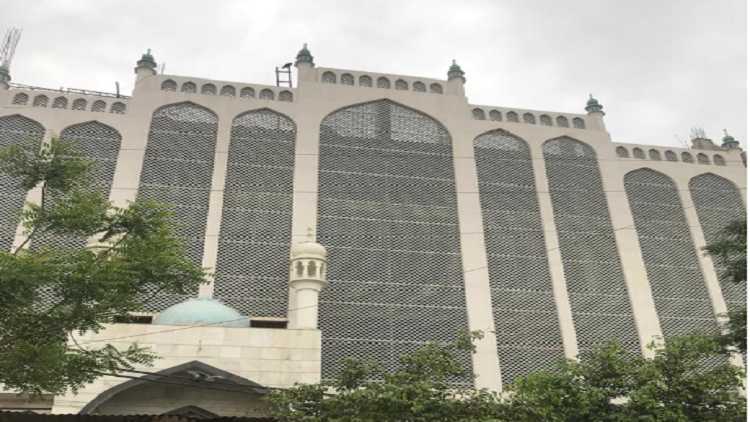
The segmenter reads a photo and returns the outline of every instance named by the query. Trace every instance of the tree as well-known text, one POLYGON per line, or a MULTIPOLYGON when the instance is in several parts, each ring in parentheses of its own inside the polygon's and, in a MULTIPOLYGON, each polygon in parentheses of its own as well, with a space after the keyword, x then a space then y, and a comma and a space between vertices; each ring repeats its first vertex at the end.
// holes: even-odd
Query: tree
POLYGON ((375 364, 354 360, 346 360, 340 373, 334 381, 313 385, 298 385, 293 388, 276 392, 272 396, 275 416, 284 421, 480 421, 503 420, 499 396, 455 383, 457 379, 465 374, 460 362, 454 357, 457 350, 473 350, 472 339, 478 338, 479 333, 461 336, 455 343, 446 345, 430 343, 412 353, 401 356, 399 369, 391 373, 385 372, 375 364))
MULTIPOLYGON (((747 221, 743 219, 732 222, 720 232, 717 239, 706 246, 704 250, 710 255, 719 271, 719 277, 723 282, 739 284, 747 282, 747 221)), ((726 326, 726 333, 719 337, 720 342, 729 350, 737 350, 747 353, 747 310, 744 308, 732 311, 728 314, 729 320, 726 326)))
POLYGON ((430 344, 400 359, 401 366, 394 373, 385 373, 369 363, 348 359, 339 375, 333 381, 316 385, 298 385, 293 388, 275 392, 272 397, 276 417, 283 421, 363 421, 412 421, 605 422, 645 421, 656 422, 695 421, 745 421, 745 400, 740 391, 742 385, 740 369, 729 364, 715 339, 703 336, 673 338, 650 360, 626 351, 616 343, 609 343, 583 354, 580 361, 564 360, 556 370, 536 372, 516 380, 503 396, 450 383, 451 378, 464 373, 454 355, 457 350, 466 350, 471 339, 465 336, 454 345, 430 344))
POLYGON ((97 332, 116 317, 141 309, 152 297, 161 292, 183 294, 196 288, 203 281, 204 271, 184 257, 183 246, 170 227, 170 214, 163 206, 147 201, 135 202, 124 208, 112 206, 104 195, 94 188, 89 173, 93 163, 82 158, 71 144, 54 139, 40 150, 21 144, 0 150, 0 168, 26 192, 38 186, 41 192, 41 204, 27 204, 20 216, 27 240, 13 250, 0 252, 0 382, 6 388, 22 392, 60 394, 70 389, 74 391, 103 374, 132 368, 136 364, 149 364, 156 356, 135 344, 124 351, 109 345, 93 348, 75 343, 72 334, 90 331, 97 332), (95 237, 97 242, 81 248, 54 246, 34 247, 34 241, 46 237, 87 239, 95 237))
POLYGON ((558 371, 539 372, 520 379, 512 386, 506 412, 514 417, 510 420, 522 422, 543 421, 587 422, 602 421, 746 421, 746 401, 740 392, 742 371, 722 358, 720 345, 713 339, 703 336, 689 336, 670 339, 663 348, 655 350, 655 358, 649 359, 630 354, 614 342, 583 354, 580 361, 565 361, 558 371))

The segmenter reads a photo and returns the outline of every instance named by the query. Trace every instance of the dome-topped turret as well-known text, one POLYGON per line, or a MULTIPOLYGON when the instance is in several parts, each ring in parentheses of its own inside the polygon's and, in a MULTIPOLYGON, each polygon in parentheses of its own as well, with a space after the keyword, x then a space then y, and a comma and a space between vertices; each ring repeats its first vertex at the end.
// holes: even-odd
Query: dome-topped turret
POLYGON ((206 325, 224 327, 248 327, 249 323, 248 318, 242 316, 239 312, 215 299, 209 298, 192 298, 168 308, 161 312, 154 320, 154 324, 163 325, 206 325))
POLYGON ((722 147, 729 149, 738 149, 740 144, 739 143, 733 136, 729 135, 726 129, 724 129, 724 136, 722 140, 722 147))
POLYGON ((294 244, 291 248, 290 253, 291 259, 306 258, 312 258, 325 259, 327 256, 327 252, 326 248, 322 245, 312 240, 306 240, 306 241, 294 244))
POLYGON ((602 113, 603 115, 603 106, 600 104, 596 98, 594 98, 592 94, 589 94, 589 98, 586 104, 585 110, 589 113, 602 113))
POLYGON ((295 66, 297 66, 302 63, 306 63, 314 67, 313 57, 308 48, 307 43, 304 43, 302 49, 298 53, 296 57, 295 66))

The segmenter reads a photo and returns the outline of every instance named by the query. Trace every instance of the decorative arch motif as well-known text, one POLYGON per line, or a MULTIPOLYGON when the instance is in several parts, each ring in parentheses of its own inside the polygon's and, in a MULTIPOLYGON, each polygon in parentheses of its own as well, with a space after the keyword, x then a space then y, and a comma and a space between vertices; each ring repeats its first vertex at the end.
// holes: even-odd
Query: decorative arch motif
POLYGON ((29 96, 25 93, 19 93, 14 96, 12 103, 14 105, 27 105, 29 100, 29 96))
POLYGON ((443 88, 441 84, 437 83, 433 83, 431 84, 430 85, 430 92, 432 93, 439 94, 443 94, 443 88))
POLYGON ((341 75, 341 83, 342 85, 346 85, 353 86, 354 84, 354 76, 348 73, 345 73, 341 75))
MULTIPOLYGON (((109 197, 122 137, 116 129, 97 121, 90 121, 69 126, 62 130, 59 137, 61 142, 72 144, 78 153, 84 158, 92 162, 90 186, 100 193, 105 197, 109 197)), ((32 240, 32 247, 37 248, 47 246, 54 247, 81 248, 85 246, 87 241, 86 237, 56 235, 49 233, 43 233, 32 240)), ((63 198, 50 194, 47 198, 52 202, 58 201, 63 198)))
POLYGON ((221 89, 220 94, 222 96, 236 97, 236 90, 233 86, 229 85, 224 85, 221 89))
POLYGON ((531 124, 536 124, 536 120, 535 116, 531 113, 524 113, 523 115, 523 119, 524 123, 531 124))
POLYGON ((171 382, 182 384, 184 388, 205 388, 205 381, 185 381, 193 379, 193 374, 196 373, 219 377, 224 382, 233 384, 238 387, 242 387, 251 395, 263 395, 269 392, 267 388, 255 382, 199 361, 191 361, 182 364, 118 384, 101 393, 85 406, 79 413, 83 415, 96 414, 98 408, 121 393, 147 385, 151 385, 154 381, 171 382))
MULTIPOLYGON (((730 223, 735 220, 743 220, 747 218, 745 206, 740 191, 730 180, 711 173, 706 173, 694 177, 690 180, 689 187, 692 199, 706 243, 715 242, 719 237, 719 233, 730 223)), ((730 311, 742 309, 745 305, 746 297, 746 284, 723 281, 719 279, 724 298, 730 311)), ((717 272, 721 271, 721 267, 714 261, 714 267, 717 272)))
POLYGON ((568 119, 564 116, 558 116, 556 119, 557 126, 562 127, 569 127, 569 123, 568 119))
POLYGON ((553 126, 552 119, 549 115, 544 114, 540 116, 540 124, 546 126, 553 126))
POLYGON ((509 122, 514 122, 518 123, 519 122, 519 118, 517 113, 513 111, 511 111, 506 113, 506 120, 509 122))
POLYGON ((110 109, 110 113, 117 114, 125 114, 126 110, 126 106, 124 103, 120 102, 116 102, 111 105, 110 109))
POLYGON ((474 141, 474 155, 476 164, 493 309, 498 354, 503 382, 509 384, 519 377, 534 371, 553 368, 556 362, 564 357, 563 348, 546 251, 544 232, 540 214, 530 149, 524 140, 500 128, 478 136, 474 141))
POLYGON ((413 83, 413 91, 418 92, 426 92, 426 87, 424 83, 420 81, 417 81, 413 83))
POLYGON ((34 98, 33 103, 33 107, 39 107, 46 108, 48 105, 49 98, 45 95, 39 95, 34 98))
MULTIPOLYGON (((338 264, 327 269, 329 280, 335 280, 337 288, 323 290, 320 303, 320 326, 323 334, 322 377, 328 380, 337 373, 344 357, 371 357, 388 371, 395 368, 400 355, 428 341, 450 341, 458 330, 466 330, 467 326, 451 141, 449 133, 437 120, 387 99, 345 107, 328 115, 321 122, 317 240, 328 248, 330 261, 338 264)), ((471 372, 470 353, 462 353, 459 357, 464 367, 471 372)), ((456 381, 471 385, 470 377, 456 381)))
POLYGON ((621 158, 629 158, 629 152, 626 148, 622 146, 618 146, 616 149, 616 155, 621 158))
POLYGON ((240 90, 240 97, 243 98, 254 98, 255 96, 255 90, 251 87, 245 87, 240 90))
POLYGON ((274 92, 270 89, 266 88, 266 89, 261 90, 259 94, 259 99, 264 100, 274 100, 274 92))
MULTIPOLYGON (((186 255, 196 264, 201 265, 202 261, 205 230, 213 169, 218 118, 216 114, 206 108, 190 102, 183 102, 160 107, 153 113, 142 168, 138 193, 138 199, 151 199, 168 204, 172 209, 176 224, 176 233, 184 242, 186 255)), ((159 295, 151 302, 149 310, 158 311, 186 299, 190 295, 159 295)))
POLYGON ((211 83, 207 83, 201 86, 201 94, 206 95, 216 95, 217 90, 215 85, 211 83))
MULTIPOLYGON (((26 192, 19 186, 20 179, 0 173, 0 249, 7 251, 11 248, 19 221, 19 213, 23 207, 26 196, 26 192)), ((22 145, 30 150, 39 150, 45 131, 44 127, 36 121, 20 115, 0 116, 0 147, 5 147, 13 145, 22 145)))
POLYGON ((644 151, 640 148, 637 147, 633 149, 633 157, 637 159, 646 159, 646 155, 644 151))
POLYGON ((85 99, 79 98, 75 100, 74 99, 72 106, 72 110, 85 111, 87 107, 87 102, 85 99))
POLYGON ((359 77, 359 86, 368 87, 373 87, 372 78, 366 75, 363 75, 359 77))
POLYGON ((657 161, 661 161, 661 155, 659 151, 655 149, 650 149, 648 153, 649 155, 649 159, 652 160, 657 161))
POLYGON ((388 78, 384 77, 379 77, 377 80, 377 88, 390 89, 391 85, 390 81, 388 78))
POLYGON ((716 154, 713 157, 713 161, 714 165, 723 166, 727 165, 726 164, 725 160, 722 155, 716 154))
POLYGON ((696 332, 704 334, 718 334, 718 328, 710 299, 700 267, 677 187, 670 177, 651 169, 643 168, 632 171, 625 175, 624 182, 625 188, 638 236, 640 247, 662 332, 667 339, 696 332))
POLYGON ((502 114, 500 111, 496 110, 491 110, 489 113, 489 119, 492 121, 502 121, 502 114))
POLYGON ((409 88, 408 84, 405 80, 401 79, 396 80, 396 81, 394 86, 396 90, 408 90, 409 88))
POLYGON ((486 118, 484 110, 483 110, 480 108, 474 108, 472 111, 472 115, 475 120, 485 120, 486 118))
POLYGON ((266 317, 286 317, 288 298, 288 275, 287 266, 291 234, 292 202, 296 126, 289 117, 268 109, 262 109, 244 113, 234 118, 231 131, 223 201, 223 209, 219 236, 218 259, 215 273, 214 296, 245 314, 266 317))
POLYGON ((617 339, 627 349, 639 355, 640 346, 618 252, 606 197, 604 192, 598 163, 594 149, 590 146, 570 137, 562 137, 547 141, 543 146, 543 152, 566 282, 580 351, 584 352, 613 339, 617 339))
POLYGON ((578 117, 574 117, 572 121, 573 123, 573 127, 579 129, 586 129, 585 122, 582 118, 578 117))
POLYGON ((177 90, 177 83, 174 81, 170 79, 163 81, 161 85, 161 90, 164 91, 168 91, 173 92, 177 90))
POLYGON ((61 96, 56 98, 55 98, 52 105, 52 108, 62 109, 66 109, 68 104, 68 99, 62 96, 61 96))
POLYGON ((291 91, 286 90, 279 92, 278 100, 284 102, 292 102, 293 100, 293 95, 291 91))
POLYGON ((698 153, 696 157, 697 157, 697 163, 706 165, 710 164, 710 161, 707 154, 702 153, 698 153))
POLYGON ((106 110, 106 102, 105 102, 101 100, 96 100, 92 105, 91 111, 94 112, 105 112, 106 110))
POLYGON ((325 71, 327 72, 324 72, 321 79, 322 83, 335 84, 336 82, 336 74, 330 71, 325 71))
POLYGON ((682 161, 688 163, 693 163, 694 161, 693 156, 688 152, 682 152, 681 155, 682 161))
POLYGON ((679 160, 678 159, 677 155, 674 151, 668 150, 666 151, 665 152, 665 158, 667 161, 671 161, 675 162, 679 160))
POLYGON ((196 93, 197 91, 197 87, 195 83, 191 82, 186 82, 182 84, 181 88, 181 92, 188 93, 196 93))

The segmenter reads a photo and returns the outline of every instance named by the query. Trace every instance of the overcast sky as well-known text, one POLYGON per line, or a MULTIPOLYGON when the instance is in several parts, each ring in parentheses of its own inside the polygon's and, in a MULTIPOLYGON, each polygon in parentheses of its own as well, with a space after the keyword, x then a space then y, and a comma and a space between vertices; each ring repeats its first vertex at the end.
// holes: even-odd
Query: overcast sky
POLYGON ((745 0, 624 0, 367 1, 217 1, 2 0, 0 31, 14 25, 24 30, 11 70, 14 82, 56 88, 61 86, 113 92, 117 80, 126 94, 132 89, 134 63, 146 48, 152 48, 157 62, 166 64, 166 73, 253 83, 274 84, 273 67, 292 60, 304 41, 309 43, 316 65, 445 79, 450 60, 455 58, 467 74, 466 90, 470 103, 580 113, 590 92, 605 106, 607 126, 614 141, 667 145, 677 145, 688 138, 691 127, 704 127, 708 136, 719 142, 725 127, 745 144, 747 129, 746 94, 747 17, 745 0))

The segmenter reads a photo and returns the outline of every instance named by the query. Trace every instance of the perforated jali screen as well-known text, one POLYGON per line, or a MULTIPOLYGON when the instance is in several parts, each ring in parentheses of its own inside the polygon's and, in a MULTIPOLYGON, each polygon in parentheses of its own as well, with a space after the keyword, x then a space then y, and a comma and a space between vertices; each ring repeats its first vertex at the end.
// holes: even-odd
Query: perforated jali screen
MULTIPOLYGON (((212 176, 217 129, 217 115, 203 108, 189 103, 180 103, 159 108, 153 114, 145 153, 138 194, 138 199, 152 199, 169 205, 173 211, 177 234, 181 237, 185 244, 187 256, 196 264, 201 265, 203 252, 204 238, 212 176)), ((186 299, 183 295, 159 295, 150 302, 148 310, 158 311, 186 299)))
MULTIPOLYGON (((67 127, 60 134, 60 141, 66 143, 72 143, 77 151, 84 159, 92 161, 92 166, 90 170, 90 178, 91 186, 86 187, 96 189, 107 199, 109 196, 121 142, 121 136, 117 130, 101 123, 92 121, 67 127)), ((41 235, 32 241, 32 247, 36 249, 44 246, 74 248, 84 247, 87 240, 84 236, 63 236, 46 233, 41 235)), ((57 199, 51 194, 48 198, 51 204, 57 199)))
MULTIPOLYGON (((730 222, 740 219, 746 219, 746 210, 740 192, 732 182, 719 176, 710 173, 694 177, 689 183, 692 198, 706 242, 710 243, 718 239, 720 233, 730 222)), ((746 283, 734 283, 720 278, 720 284, 724 298, 730 311, 743 309, 746 305, 746 283)), ((719 273, 723 269, 714 262, 715 270, 719 273)))
MULTIPOLYGON (((386 100, 348 107, 330 115, 322 121, 320 137, 319 198, 318 241, 329 249, 329 287, 322 292, 320 307, 320 327, 323 335, 322 356, 322 375, 325 380, 336 375, 343 359, 349 357, 375 360, 387 370, 397 367, 399 357, 428 341, 450 342, 459 330, 468 330, 467 324, 450 135, 441 125, 429 117, 386 100)), ((467 371, 471 374, 471 359, 468 352, 459 357, 467 371)), ((466 377, 455 382, 471 383, 471 377, 466 377)))
MULTIPOLYGON (((0 248, 7 251, 11 248, 19 221, 19 213, 23 208, 26 192, 20 188, 18 179, 9 176, 4 173, 0 173, 0 248)), ((5 147, 16 144, 28 146, 30 148, 39 149, 44 135, 44 128, 38 122, 19 115, 0 117, 0 147, 5 147)))
POLYGON ((545 142, 543 152, 564 270, 577 339, 580 352, 585 352, 599 344, 616 339, 628 350, 636 354, 640 354, 640 345, 625 283, 605 194, 595 153, 591 147, 571 138, 563 137, 545 142))
POLYGON ((503 130, 497 130, 477 137, 474 142, 474 148, 481 203, 497 344, 503 383, 510 384, 516 377, 544 369, 552 369, 556 363, 564 357, 561 334, 554 300, 530 152, 525 141, 503 130))
POLYGON ((641 169, 628 173, 625 177, 625 187, 638 235, 641 251, 662 331, 666 338, 700 332, 706 334, 718 333, 718 328, 711 303, 695 250, 678 192, 674 183, 668 176, 649 169, 641 169))
POLYGON ((214 296, 248 315, 258 316, 285 317, 287 312, 289 243, 290 239, 295 132, 295 126, 289 118, 269 110, 248 112, 238 117, 233 122, 229 152, 214 290, 214 296))

